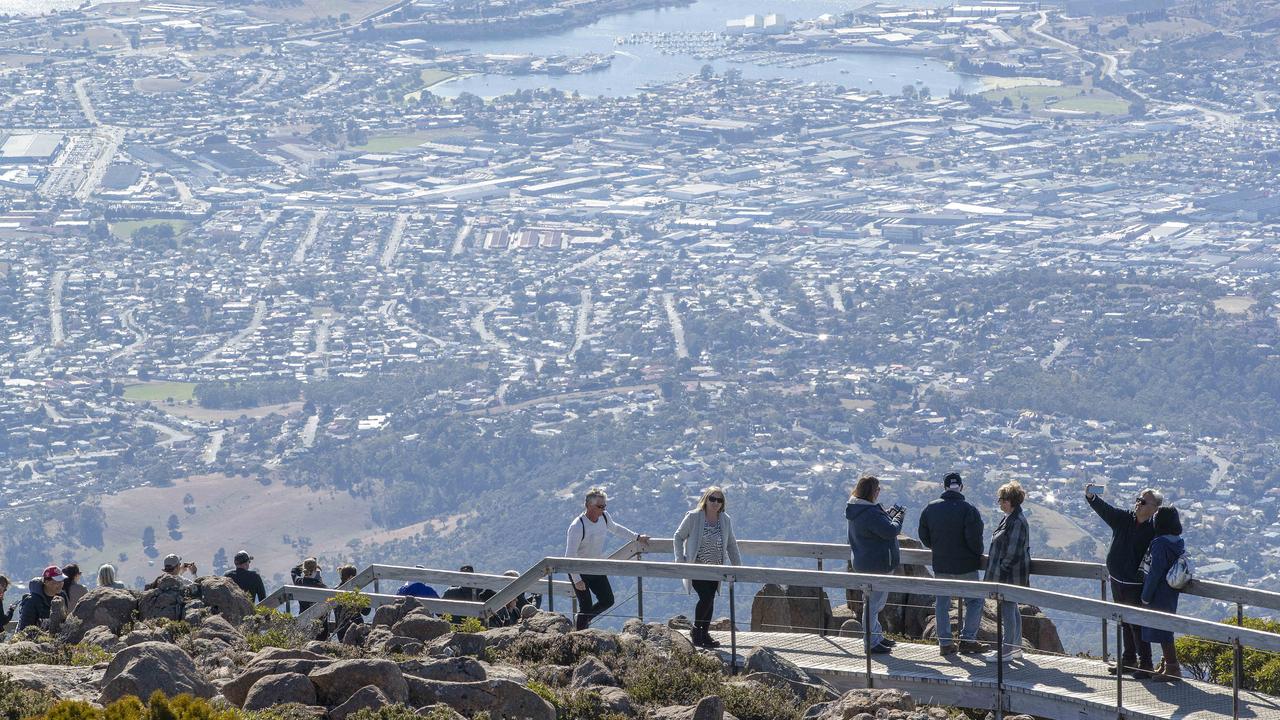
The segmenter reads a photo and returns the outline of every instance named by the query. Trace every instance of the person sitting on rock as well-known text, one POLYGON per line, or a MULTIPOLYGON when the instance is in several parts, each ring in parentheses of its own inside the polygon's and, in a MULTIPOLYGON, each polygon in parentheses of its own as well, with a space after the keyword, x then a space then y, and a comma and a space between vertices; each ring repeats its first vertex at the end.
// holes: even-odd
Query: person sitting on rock
POLYGON ((57 612, 65 613, 65 600, 61 595, 66 578, 59 566, 51 565, 44 570, 41 576, 30 581, 27 595, 22 598, 19 608, 18 632, 28 627, 40 627, 57 612))
MULTIPOLYGON (((321 577, 321 570, 315 557, 306 559, 300 564, 291 569, 292 584, 297 586, 319 588, 328 588, 321 577)), ((299 601, 299 612, 304 612, 314 604, 313 602, 299 601)))
POLYGON ((260 602, 266 598, 265 586, 259 573, 249 567, 253 557, 244 549, 235 554, 233 558, 235 569, 225 573, 224 577, 230 579, 246 593, 250 596, 253 602, 260 602))
POLYGON ((112 565, 108 563, 100 566, 97 576, 97 583, 99 588, 104 588, 125 589, 124 583, 117 580, 117 575, 116 568, 112 565))
POLYGON ((66 600, 66 608, 68 614, 72 613, 78 603, 88 591, 86 587, 80 583, 82 572, 78 564, 72 563, 62 567, 62 573, 66 578, 62 591, 62 595, 66 600))
POLYGON ((10 582, 6 575, 0 575, 0 620, 3 620, 3 625, 6 626, 12 621, 17 606, 11 606, 7 612, 4 610, 3 599, 4 594, 8 592, 10 586, 10 582))
POLYGON ((179 555, 171 553, 163 559, 163 574, 143 589, 149 590, 156 587, 161 579, 168 577, 173 577, 180 581, 183 587, 194 585, 194 578, 198 573, 195 563, 184 563, 179 555), (192 577, 188 578, 182 574, 188 570, 192 577))

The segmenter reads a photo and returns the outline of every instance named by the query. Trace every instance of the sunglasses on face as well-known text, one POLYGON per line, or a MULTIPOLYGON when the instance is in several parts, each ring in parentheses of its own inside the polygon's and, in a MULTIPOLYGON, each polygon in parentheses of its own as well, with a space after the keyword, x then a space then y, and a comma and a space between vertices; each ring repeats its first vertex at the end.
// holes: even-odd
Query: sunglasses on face
POLYGON ((708 502, 720 503, 724 503, 724 498, 720 497, 716 497, 712 496, 713 497, 708 497, 708 502))
POLYGON ((1135 498, 1135 504, 1139 506, 1144 506, 1148 503, 1144 498, 1140 497, 1135 498))
POLYGON ((600 510, 605 510, 608 506, 604 504, 597 504, 593 506, 600 510))

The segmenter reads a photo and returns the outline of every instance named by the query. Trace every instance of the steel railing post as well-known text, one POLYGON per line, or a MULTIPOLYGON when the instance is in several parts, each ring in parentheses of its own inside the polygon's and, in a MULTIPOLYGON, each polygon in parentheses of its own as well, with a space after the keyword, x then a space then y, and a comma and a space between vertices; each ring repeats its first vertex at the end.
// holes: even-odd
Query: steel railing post
POLYGON ((1238 720, 1240 717, 1240 692, 1242 681, 1243 670, 1242 663, 1243 652, 1240 640, 1236 638, 1233 644, 1233 651, 1232 716, 1233 720, 1238 720))
POLYGON ((865 665, 865 686, 869 689, 873 688, 873 674, 871 644, 871 631, 872 623, 871 600, 872 588, 869 584, 863 587, 863 625, 865 665))
MULTIPOLYGON (((1102 619, 1102 655, 1104 663, 1109 662, 1108 636, 1107 627, 1107 621, 1104 616, 1102 619)), ((1107 582, 1105 578, 1100 581, 1100 599, 1105 602, 1107 599, 1107 582)), ((1117 648, 1121 648, 1122 634, 1117 633, 1117 648)))
MULTIPOLYGON (((1124 716, 1123 703, 1123 668, 1117 666, 1116 679, 1116 698, 1117 720, 1123 720, 1124 716)), ((1123 628, 1123 622, 1117 617, 1116 628, 1116 642, 1118 648, 1122 646, 1123 628)))
POLYGON ((736 620, 736 608, 735 583, 733 578, 728 578, 729 590, 730 634, 730 669, 731 675, 737 675, 737 663, 736 620))
POLYGON ((554 572, 550 569, 547 570, 547 608, 549 612, 554 612, 554 572))
POLYGON ((1003 686, 1004 666, 1004 601, 1001 594, 995 593, 997 605, 996 622, 997 668, 996 699, 995 720, 1003 720, 1004 714, 1004 690, 1003 686))
POLYGON ((380 579, 375 576, 374 583, 374 594, 380 594, 380 579))
MULTIPOLYGON (((643 576, 637 576, 636 580, 637 582, 637 617, 643 624, 644 620, 644 607, 643 580, 643 576)), ((635 555, 637 560, 643 560, 643 553, 638 551, 635 555)))

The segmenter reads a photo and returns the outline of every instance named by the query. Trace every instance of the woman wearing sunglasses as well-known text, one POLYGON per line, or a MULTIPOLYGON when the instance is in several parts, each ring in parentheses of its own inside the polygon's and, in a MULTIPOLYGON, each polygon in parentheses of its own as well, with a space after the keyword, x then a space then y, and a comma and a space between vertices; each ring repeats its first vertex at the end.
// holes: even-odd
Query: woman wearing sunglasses
MULTIPOLYGON (((718 565, 740 565, 741 561, 730 517, 725 511, 725 492, 720 486, 711 486, 704 491, 696 508, 685 515, 674 536, 675 561, 679 563, 692 563, 718 565)), ((711 580, 684 580, 686 592, 691 589, 698 594, 692 638, 695 646, 715 648, 720 645, 708 634, 714 607, 714 599, 721 583, 711 580)))

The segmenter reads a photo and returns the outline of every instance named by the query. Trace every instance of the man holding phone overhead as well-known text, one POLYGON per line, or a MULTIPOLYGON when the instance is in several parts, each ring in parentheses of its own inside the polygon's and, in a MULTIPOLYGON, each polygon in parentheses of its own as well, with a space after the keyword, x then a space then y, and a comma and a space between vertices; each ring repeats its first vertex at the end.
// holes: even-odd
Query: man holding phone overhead
MULTIPOLYGON (((1163 502, 1163 495, 1155 489, 1146 488, 1135 497, 1132 511, 1116 507, 1101 499, 1104 487, 1089 483, 1085 488, 1086 499, 1090 506, 1114 532, 1107 556, 1106 561, 1114 602, 1140 607, 1143 584, 1140 566, 1150 544, 1156 535, 1152 518, 1163 502)), ((1152 660, 1151 644, 1142 641, 1140 627, 1125 623, 1122 627, 1123 650, 1120 665, 1110 668, 1110 673, 1127 672, 1139 679, 1151 678, 1152 660)))

